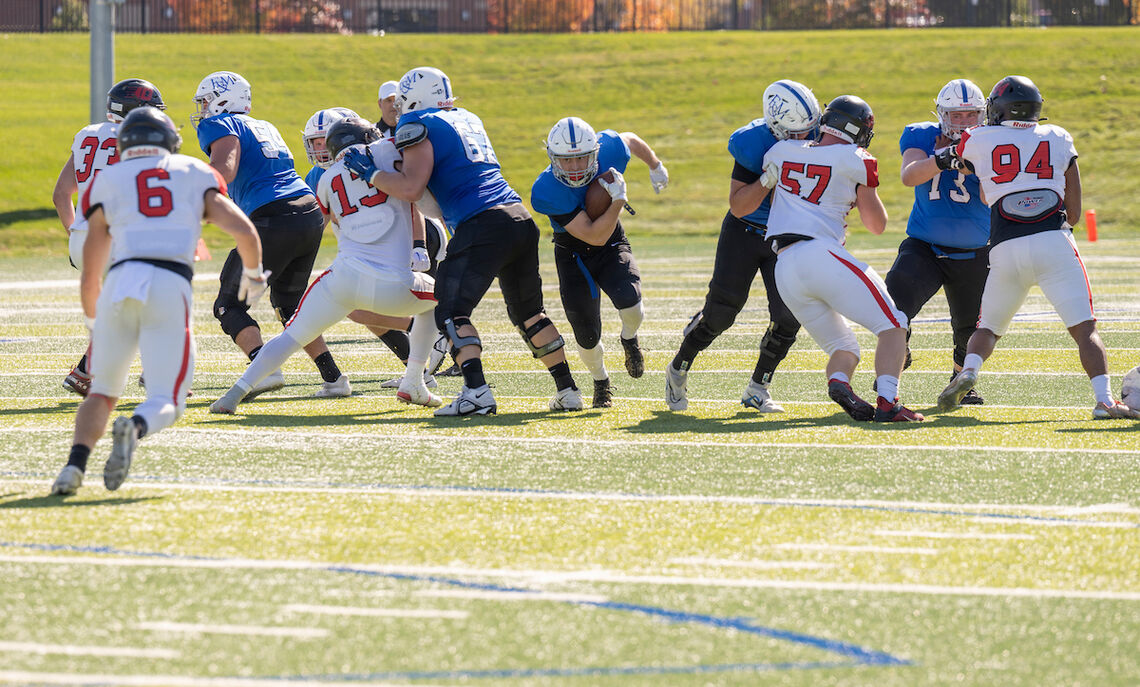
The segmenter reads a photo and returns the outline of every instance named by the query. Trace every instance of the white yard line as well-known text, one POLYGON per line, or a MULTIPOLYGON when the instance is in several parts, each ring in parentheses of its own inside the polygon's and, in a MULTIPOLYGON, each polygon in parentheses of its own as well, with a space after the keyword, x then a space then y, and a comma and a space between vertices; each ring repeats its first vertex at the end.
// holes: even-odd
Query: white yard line
POLYGON ((758 570, 800 569, 807 570, 814 570, 832 568, 834 564, 808 561, 743 560, 716 558, 690 557, 669 558, 669 563, 678 565, 724 567, 731 567, 758 570))
POLYGON ((783 543, 773 547, 779 549, 790 550, 844 553, 862 553, 885 554, 914 555, 933 555, 939 553, 939 549, 924 547, 896 547, 865 545, 804 544, 796 543, 783 543))
POLYGON ((425 609, 404 609, 298 604, 289 604, 280 609, 286 613, 362 617, 395 618, 446 619, 466 619, 469 615, 467 611, 453 610, 425 609))
POLYGON ((9 652, 29 654, 132 658, 175 659, 181 656, 180 652, 172 649, 89 646, 62 645, 28 642, 5 641, 0 641, 0 652, 9 652))
POLYGON ((299 627, 274 627, 209 623, 183 623, 163 621, 138 622, 135 628, 157 632, 196 634, 215 634, 245 636, 289 637, 310 639, 327 637, 329 633, 328 629, 299 627))
POLYGON ((349 683, 342 681, 329 681, 309 680, 299 681, 268 678, 256 678, 204 677, 169 675, 128 675, 114 674, 64 673, 0 670, 0 683, 63 685, 71 687, 116 685, 122 687, 277 687, 302 684, 306 687, 343 687, 347 684, 357 687, 408 687, 408 683, 402 681, 398 683, 353 681, 349 683))
POLYGON ((924 531, 875 530, 871 533, 877 536, 907 538, 954 539, 999 540, 1032 540, 1036 538, 1034 535, 1017 533, 998 533, 964 532, 924 531))
POLYGON ((466 568, 461 566, 386 566, 321 563, 302 561, 233 559, 208 560, 173 558, 141 558, 70 555, 48 556, 38 555, 20 556, 0 556, 0 562, 28 563, 52 565, 89 565, 119 567, 169 567, 199 569, 319 570, 328 572, 354 570, 412 576, 450 576, 468 579, 488 578, 504 580, 504 584, 545 584, 577 582, 663 586, 679 586, 884 593, 907 593, 924 595, 1087 599, 1140 601, 1140 591, 1094 591, 1079 589, 1045 589, 1018 587, 992 587, 846 582, 828 582, 770 579, 745 579, 656 575, 630 575, 595 569, 568 571, 466 568))

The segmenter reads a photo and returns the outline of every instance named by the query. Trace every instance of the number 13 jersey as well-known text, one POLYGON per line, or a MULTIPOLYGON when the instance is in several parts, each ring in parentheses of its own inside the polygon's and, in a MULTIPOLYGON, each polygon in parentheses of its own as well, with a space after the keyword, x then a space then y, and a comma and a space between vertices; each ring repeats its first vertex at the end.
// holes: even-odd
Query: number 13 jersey
POLYGON ((846 216, 855 203, 857 185, 865 185, 872 188, 879 186, 877 160, 862 148, 853 144, 836 144, 821 146, 809 141, 785 140, 774 145, 764 157, 764 165, 777 164, 780 170, 778 183, 772 192, 774 196, 768 222, 767 236, 771 238, 783 234, 797 234, 818 239, 829 239, 843 246, 846 236, 846 216))

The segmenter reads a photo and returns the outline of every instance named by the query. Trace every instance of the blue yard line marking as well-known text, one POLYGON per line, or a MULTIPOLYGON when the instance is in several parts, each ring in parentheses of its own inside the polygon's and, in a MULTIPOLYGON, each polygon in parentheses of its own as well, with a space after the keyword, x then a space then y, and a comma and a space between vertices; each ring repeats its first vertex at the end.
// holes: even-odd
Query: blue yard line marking
MULTIPOLYGON (((469 671, 423 671, 358 674, 283 676, 267 678, 288 681, 330 680, 357 681, 384 679, 438 679, 583 676, 598 675, 684 673, 805 669, 868 666, 910 666, 911 661, 849 643, 756 624, 747 618, 718 616, 637 604, 607 601, 551 600, 552 603, 590 607, 617 612, 636 613, 675 623, 690 623, 784 641, 837 654, 849 660, 841 662, 806 662, 669 666, 646 666, 508 669, 469 671)), ((532 595, 536 590, 504 585, 474 582, 451 577, 387 572, 362 569, 344 565, 314 566, 315 570, 410 582, 438 584, 467 589, 532 595)), ((107 546, 81 546, 10 542, 0 542, 0 547, 45 551, 86 553, 171 560, 226 561, 225 557, 217 557, 125 550, 107 546)))
MULTIPOLYGON (((243 486, 260 487, 344 489, 397 491, 450 491, 459 494, 505 494, 510 495, 623 497, 648 501, 684 498, 688 495, 626 492, 576 492, 546 489, 455 485, 416 485, 385 483, 322 482, 316 481, 210 479, 131 474, 131 481, 166 482, 193 485, 243 486)), ((858 510, 992 519, 1063 524, 1120 526, 1119 521, 1109 521, 1009 513, 901 506, 815 502, 790 502, 773 499, 733 495, 721 495, 726 499, 732 499, 734 504, 795 508, 858 510)), ((47 473, 0 471, 0 477, 52 479, 47 473)), ((1140 528, 1140 523, 1129 523, 1129 527, 1140 528)))

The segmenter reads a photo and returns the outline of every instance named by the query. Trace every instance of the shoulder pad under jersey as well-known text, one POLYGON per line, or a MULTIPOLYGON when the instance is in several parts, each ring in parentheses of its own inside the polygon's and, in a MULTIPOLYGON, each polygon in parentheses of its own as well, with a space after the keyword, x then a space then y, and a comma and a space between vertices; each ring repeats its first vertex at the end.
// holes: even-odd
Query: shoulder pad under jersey
POLYGON ((418 143, 426 139, 428 132, 426 126, 419 122, 412 122, 400 125, 395 134, 395 144, 398 150, 418 143))

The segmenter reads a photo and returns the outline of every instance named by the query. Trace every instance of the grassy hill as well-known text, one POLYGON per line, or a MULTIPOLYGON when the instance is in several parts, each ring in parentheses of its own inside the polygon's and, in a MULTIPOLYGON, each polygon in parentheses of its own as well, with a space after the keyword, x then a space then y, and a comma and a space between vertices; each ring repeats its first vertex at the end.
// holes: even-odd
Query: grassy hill
MULTIPOLYGON (((301 173, 307 170, 299 133, 311 113, 326 106, 348 106, 369 117, 377 117, 376 85, 422 63, 438 66, 450 74, 461 105, 482 116, 510 182, 524 195, 546 161, 540 142, 556 118, 575 113, 600 128, 636 131, 654 146, 671 170, 672 184, 664 196, 653 198, 644 165, 631 165, 631 200, 640 213, 626 223, 630 233, 714 233, 725 210, 731 160, 725 149, 727 137, 737 127, 760 115, 763 88, 778 77, 808 83, 824 103, 843 92, 863 96, 876 111, 876 137, 870 150, 879 157, 884 181, 881 192, 893 219, 889 231, 902 233, 913 195, 896 180, 900 158, 896 142, 904 124, 931 118, 933 96, 948 79, 964 75, 986 90, 1010 72, 1028 75, 1044 90, 1048 120, 1070 129, 1077 141, 1085 183, 1085 208, 1096 208, 1102 232, 1135 231, 1140 225, 1130 195, 1140 171, 1140 134, 1133 122, 1140 105, 1140 31, 1127 28, 814 32, 471 36, 461 35, 330 36, 326 35, 117 35, 116 77, 141 76, 160 86, 174 121, 184 124, 184 152, 200 155, 188 117, 199 78, 216 69, 238 70, 254 84, 254 115, 273 121, 293 148, 301 173)), ((0 40, 0 79, 5 97, 0 100, 0 145, 6 162, 0 169, 0 252, 7 255, 64 253, 62 234, 50 202, 51 190, 74 132, 87 122, 89 73, 87 35, 9 35, 0 40)))

